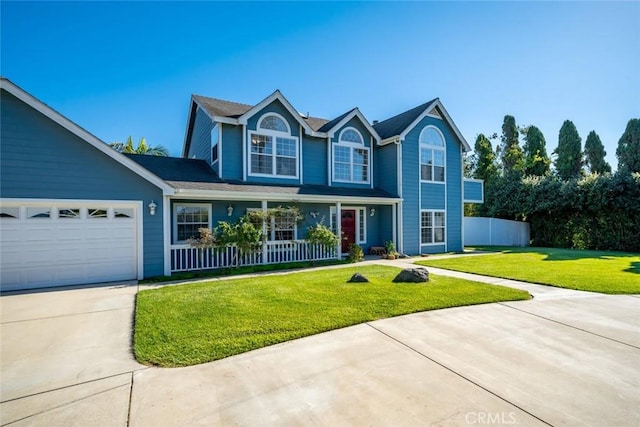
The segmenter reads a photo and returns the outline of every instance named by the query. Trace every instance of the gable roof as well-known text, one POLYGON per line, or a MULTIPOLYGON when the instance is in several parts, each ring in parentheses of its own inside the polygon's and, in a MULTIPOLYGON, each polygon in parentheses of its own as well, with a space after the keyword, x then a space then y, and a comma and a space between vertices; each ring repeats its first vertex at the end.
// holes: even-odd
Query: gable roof
POLYGON ((6 91, 40 113, 97 149, 162 190, 164 195, 173 194, 173 189, 160 178, 143 167, 112 148, 106 143, 98 138, 36 98, 25 91, 6 78, 0 76, 0 89, 6 91))
POLYGON ((447 122, 463 146, 464 151, 471 151, 470 146, 453 121, 438 97, 430 101, 378 123, 373 126, 379 134, 383 141, 392 139, 403 140, 410 131, 431 111, 436 108, 441 113, 443 121, 447 122))
POLYGON ((399 135, 425 111, 438 98, 436 98, 402 113, 374 124, 373 126, 383 140, 399 135))
POLYGON ((318 131, 326 132, 328 137, 333 137, 334 133, 338 130, 353 118, 357 117, 360 121, 374 138, 378 144, 381 140, 379 135, 360 111, 360 110, 356 107, 336 118, 328 122, 323 126, 318 131))

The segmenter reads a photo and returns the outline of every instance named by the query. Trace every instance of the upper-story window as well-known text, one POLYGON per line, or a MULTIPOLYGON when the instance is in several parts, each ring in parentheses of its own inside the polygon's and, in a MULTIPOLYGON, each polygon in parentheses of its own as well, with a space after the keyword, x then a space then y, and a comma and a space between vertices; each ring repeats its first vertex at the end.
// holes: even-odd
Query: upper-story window
POLYGON ((268 176, 290 178, 297 178, 298 172, 298 138, 291 135, 289 126, 284 118, 274 113, 268 113, 258 121, 257 131, 250 133, 250 175, 257 176, 268 176))
POLYGON ((359 131, 353 128, 346 128, 339 134, 338 143, 333 144, 333 181, 342 182, 365 183, 369 183, 369 148, 365 147, 363 138, 359 131))
POLYGON ((420 176, 422 181, 445 182, 445 141, 443 136, 439 130, 433 126, 427 126, 422 131, 420 135, 420 176))

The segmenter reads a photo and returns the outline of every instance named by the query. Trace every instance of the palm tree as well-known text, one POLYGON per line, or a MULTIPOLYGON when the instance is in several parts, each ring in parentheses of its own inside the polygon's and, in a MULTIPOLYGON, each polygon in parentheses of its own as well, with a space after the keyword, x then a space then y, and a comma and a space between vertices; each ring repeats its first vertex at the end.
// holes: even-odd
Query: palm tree
POLYGON ((139 143, 137 147, 134 147, 132 139, 132 136, 129 136, 126 143, 118 142, 114 142, 109 144, 112 148, 119 152, 123 153, 132 154, 140 154, 147 155, 168 157, 170 152, 164 146, 160 145, 153 147, 148 146, 144 137, 141 138, 139 143))

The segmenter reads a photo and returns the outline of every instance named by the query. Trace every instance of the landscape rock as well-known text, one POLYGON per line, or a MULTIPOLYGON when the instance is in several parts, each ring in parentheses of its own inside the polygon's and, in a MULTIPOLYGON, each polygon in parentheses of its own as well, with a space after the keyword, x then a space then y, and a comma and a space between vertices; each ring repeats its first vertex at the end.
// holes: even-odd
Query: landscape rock
POLYGON ((348 281, 348 283, 363 283, 367 282, 368 283, 369 281, 365 276, 359 273, 355 273, 348 281))
POLYGON ((428 282, 429 280, 429 275, 428 271, 424 268, 408 268, 401 271, 393 280, 393 282, 411 283, 428 282))

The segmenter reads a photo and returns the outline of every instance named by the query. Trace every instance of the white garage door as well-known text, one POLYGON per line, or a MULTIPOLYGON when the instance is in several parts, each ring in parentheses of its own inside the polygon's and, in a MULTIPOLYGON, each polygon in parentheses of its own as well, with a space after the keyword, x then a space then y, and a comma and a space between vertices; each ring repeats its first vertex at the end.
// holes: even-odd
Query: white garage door
POLYGON ((0 209, 0 286, 2 290, 9 290, 106 282, 136 279, 138 270, 138 236, 137 223, 138 207, 136 203, 90 202, 56 201, 45 203, 7 203, 5 198, 0 209))

